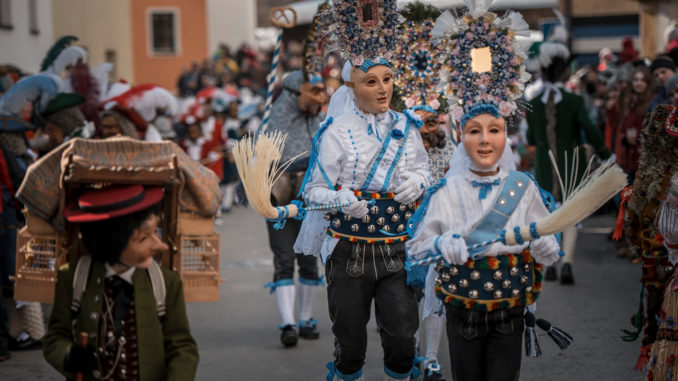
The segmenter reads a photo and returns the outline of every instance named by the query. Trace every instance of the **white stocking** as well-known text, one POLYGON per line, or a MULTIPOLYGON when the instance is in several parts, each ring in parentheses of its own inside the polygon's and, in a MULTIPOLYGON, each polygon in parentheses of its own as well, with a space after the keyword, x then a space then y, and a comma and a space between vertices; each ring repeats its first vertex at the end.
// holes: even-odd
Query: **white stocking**
POLYGON ((427 364, 433 361, 438 362, 437 356, 442 335, 443 334, 446 321, 445 315, 432 314, 424 320, 424 329, 426 333, 426 352, 425 356, 426 358, 425 363, 427 364))
POLYGON ((306 321, 312 318, 312 309, 315 293, 317 286, 305 284, 300 282, 298 285, 299 311, 299 321, 306 321))
POLYGON ((295 324, 294 316, 295 294, 295 285, 285 285, 283 286, 278 286, 275 290, 275 292, 279 310, 281 315, 282 326, 295 324))
POLYGON ((578 234, 578 230, 577 226, 571 226, 564 230, 562 234, 561 248, 564 253, 564 257, 562 259, 562 263, 568 263, 572 264, 573 262, 577 239, 578 234))

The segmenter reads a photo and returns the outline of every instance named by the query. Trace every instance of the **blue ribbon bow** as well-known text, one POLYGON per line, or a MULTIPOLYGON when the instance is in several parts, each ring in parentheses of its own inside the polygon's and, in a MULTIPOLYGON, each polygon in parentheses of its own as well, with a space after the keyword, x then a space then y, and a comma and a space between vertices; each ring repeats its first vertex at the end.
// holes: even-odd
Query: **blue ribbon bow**
POLYGON ((496 186, 500 184, 500 179, 496 179, 495 181, 491 182, 481 182, 473 181, 471 182, 474 187, 480 187, 479 198, 479 200, 482 200, 486 198, 488 190, 489 191, 491 191, 492 187, 492 186, 496 186))

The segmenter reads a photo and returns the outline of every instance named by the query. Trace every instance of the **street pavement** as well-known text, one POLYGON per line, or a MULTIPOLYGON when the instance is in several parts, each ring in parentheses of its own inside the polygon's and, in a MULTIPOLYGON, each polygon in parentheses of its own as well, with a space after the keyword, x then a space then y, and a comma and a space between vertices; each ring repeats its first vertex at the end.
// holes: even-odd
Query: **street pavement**
MULTIPOLYGON (((320 339, 312 341, 301 340, 295 348, 283 348, 279 341, 279 316, 275 299, 262 285, 272 280, 272 255, 269 249, 264 220, 248 208, 237 207, 214 226, 221 233, 222 275, 226 280, 221 287, 220 302, 188 304, 188 313, 192 331, 201 352, 197 380, 325 380, 325 364, 332 359, 333 343, 324 287, 318 289, 313 312, 319 323, 320 339)), ((634 368, 640 342, 627 343, 620 340, 621 328, 630 329, 630 317, 638 308, 640 266, 631 264, 628 259, 617 258, 612 243, 605 238, 614 223, 614 215, 589 218, 579 236, 578 251, 574 265, 576 286, 563 286, 558 283, 546 283, 538 303, 537 317, 542 317, 573 335, 576 341, 565 351, 561 351, 547 335, 538 330, 543 357, 536 359, 523 357, 520 380, 578 381, 595 380, 636 380, 642 377, 634 368)), ((61 378, 43 359, 41 351, 14 352, 12 360, 0 363, 0 380, 52 380, 61 378)), ((364 374, 366 380, 383 380, 382 350, 376 326, 373 318, 368 329, 368 348, 364 374)), ((439 355, 445 376, 450 381, 447 341, 443 338, 439 355)), ((48 313, 50 306, 44 306, 48 313)))

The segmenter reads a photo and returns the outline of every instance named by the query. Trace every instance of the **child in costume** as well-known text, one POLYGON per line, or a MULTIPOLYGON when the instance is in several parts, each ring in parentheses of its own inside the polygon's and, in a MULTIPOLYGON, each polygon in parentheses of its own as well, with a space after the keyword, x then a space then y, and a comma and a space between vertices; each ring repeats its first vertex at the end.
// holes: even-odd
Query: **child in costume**
POLYGON ((53 308, 43 350, 46 360, 57 370, 68 377, 80 372, 88 379, 172 380, 194 379, 198 364, 198 349, 189 329, 181 281, 179 275, 158 265, 152 257, 168 248, 157 233, 160 214, 158 204, 163 197, 163 188, 138 185, 125 185, 85 191, 76 202, 64 208, 64 216, 69 222, 78 223, 83 245, 91 255, 59 268, 53 308), (164 282, 165 304, 156 303, 157 281, 164 282), (77 340, 82 331, 89 335, 88 346, 80 345, 77 340), (76 277, 87 282, 74 282, 76 277))
MULTIPOLYGON (((418 327, 417 304, 413 289, 406 284, 404 240, 408 239, 405 224, 414 211, 415 203, 430 182, 427 154, 417 130, 422 120, 410 113, 402 114, 389 110, 393 89, 393 78, 389 61, 398 37, 399 14, 395 0, 371 1, 359 5, 349 0, 337 0, 332 4, 339 35, 332 36, 331 44, 341 49, 345 62, 341 78, 346 82, 331 98, 327 116, 314 139, 313 152, 302 191, 306 203, 311 206, 336 202, 347 205, 327 215, 328 221, 322 219, 322 215, 308 215, 303 223, 328 228, 319 253, 325 265, 329 309, 335 341, 335 360, 327 365, 330 371, 326 379, 361 380, 366 353, 367 326, 373 299, 384 351, 384 371, 388 380, 410 379, 415 356, 414 334, 418 327)), ((305 233, 303 226, 298 240, 317 239, 317 235, 305 233)))
MULTIPOLYGON (((527 25, 520 14, 511 12, 502 18, 488 11, 489 4, 469 4, 469 13, 458 19, 448 12, 438 17, 431 35, 444 40, 450 54, 450 73, 443 76, 443 86, 449 87, 448 98, 454 119, 461 133, 461 143, 453 155, 445 178, 429 189, 420 208, 411 220, 412 238, 406 244, 409 258, 418 260, 441 255, 445 259, 436 266, 439 275, 435 282, 436 293, 445 303, 452 374, 454 381, 491 380, 517 380, 520 369, 525 308, 534 302, 541 289, 541 265, 549 265, 558 259, 559 244, 554 236, 541 237, 531 242, 518 241, 519 245, 507 246, 500 242, 469 250, 467 246, 486 241, 499 235, 503 229, 532 223, 548 215, 539 187, 526 175, 516 171, 504 119, 517 109, 516 100, 520 98, 524 84, 529 78, 522 64, 524 56, 515 40, 515 35, 527 30, 527 25)), ((417 271, 409 269, 414 278, 417 271)))

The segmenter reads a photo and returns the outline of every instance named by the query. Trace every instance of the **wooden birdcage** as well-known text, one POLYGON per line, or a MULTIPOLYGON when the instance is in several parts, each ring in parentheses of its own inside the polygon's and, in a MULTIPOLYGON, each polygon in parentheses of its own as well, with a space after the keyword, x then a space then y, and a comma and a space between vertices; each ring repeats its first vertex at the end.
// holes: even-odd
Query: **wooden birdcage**
POLYGON ((67 252, 64 247, 65 237, 61 235, 45 221, 25 210, 27 224, 19 230, 17 237, 16 269, 14 295, 15 300, 25 300, 49 303, 53 301, 56 278, 58 267, 67 262, 67 252))
MULTIPOLYGON (((62 208, 88 189, 121 184, 139 184, 163 187, 164 195, 161 205, 161 221, 159 226, 162 232, 162 239, 169 245, 169 251, 156 258, 162 266, 179 273, 183 282, 186 302, 213 301, 219 300, 220 268, 219 264, 220 239, 213 229, 213 219, 187 213, 179 213, 179 199, 182 186, 182 180, 176 155, 172 155, 168 162, 152 165, 121 166, 117 165, 92 165, 86 160, 74 160, 72 153, 66 156, 61 178, 63 186, 60 203, 62 208)), ((63 265, 86 253, 78 237, 77 226, 66 221, 64 231, 58 231, 45 221, 26 210, 27 225, 19 232, 17 240, 17 267, 14 296, 19 300, 38 301, 48 303, 53 301, 57 270, 63 265)))

